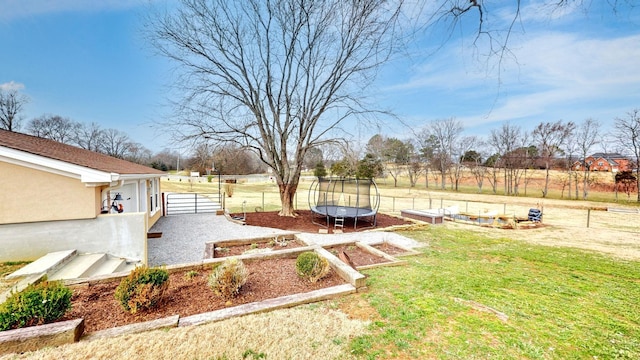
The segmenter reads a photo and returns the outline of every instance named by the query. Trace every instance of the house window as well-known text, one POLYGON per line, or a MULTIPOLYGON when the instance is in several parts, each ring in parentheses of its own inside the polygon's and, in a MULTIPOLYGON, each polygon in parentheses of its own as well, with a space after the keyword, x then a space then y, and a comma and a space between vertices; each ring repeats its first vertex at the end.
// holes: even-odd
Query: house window
POLYGON ((598 166, 603 166, 603 162, 598 162, 598 166))
POLYGON ((159 200, 159 188, 158 179, 153 179, 149 180, 149 192, 150 202, 149 200, 150 206, 150 214, 154 214, 160 207, 159 200))

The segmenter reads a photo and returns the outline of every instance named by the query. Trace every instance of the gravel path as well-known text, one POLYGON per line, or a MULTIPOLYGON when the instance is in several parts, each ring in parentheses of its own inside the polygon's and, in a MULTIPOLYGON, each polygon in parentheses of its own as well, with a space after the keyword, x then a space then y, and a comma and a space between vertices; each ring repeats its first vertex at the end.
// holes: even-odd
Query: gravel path
MULTIPOLYGON (((149 232, 162 232, 161 238, 148 238, 148 261, 150 266, 172 265, 199 261, 203 259, 206 243, 224 240, 237 239, 244 239, 290 233, 291 231, 238 224, 228 220, 223 216, 218 216, 214 214, 192 214, 161 217, 155 225, 151 228, 149 232)), ((425 246, 423 244, 395 233, 372 231, 358 233, 338 234, 319 234, 299 233, 298 236, 307 243, 325 244, 348 241, 360 241, 368 243, 379 242, 384 240, 411 248, 425 246)))

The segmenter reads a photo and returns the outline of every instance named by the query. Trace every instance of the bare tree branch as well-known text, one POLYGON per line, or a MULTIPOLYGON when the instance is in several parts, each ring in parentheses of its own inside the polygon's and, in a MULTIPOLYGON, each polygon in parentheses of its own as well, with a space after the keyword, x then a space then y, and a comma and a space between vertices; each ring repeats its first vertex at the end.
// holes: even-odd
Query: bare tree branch
POLYGON ((182 0, 177 12, 150 19, 149 37, 158 51, 176 63, 181 74, 178 85, 185 95, 179 103, 177 120, 173 121, 183 139, 204 138, 221 142, 232 142, 254 150, 265 164, 272 169, 280 188, 284 215, 293 215, 292 196, 296 189, 305 154, 310 149, 326 142, 329 134, 338 131, 340 122, 370 112, 362 103, 361 97, 373 80, 377 68, 389 59, 395 48, 395 28, 402 1, 390 2, 379 0, 349 1, 276 0, 270 1, 182 0))

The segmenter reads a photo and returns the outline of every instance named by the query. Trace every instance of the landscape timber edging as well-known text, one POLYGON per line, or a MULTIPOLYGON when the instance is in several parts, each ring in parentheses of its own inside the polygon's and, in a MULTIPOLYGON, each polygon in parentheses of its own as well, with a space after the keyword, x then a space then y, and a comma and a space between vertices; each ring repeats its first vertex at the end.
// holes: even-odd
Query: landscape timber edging
POLYGON ((337 257, 327 250, 321 247, 314 249, 319 255, 325 258, 329 261, 330 265, 339 275, 353 286, 354 286, 356 290, 364 289, 366 286, 366 277, 355 269, 350 266, 346 264, 337 257))
POLYGON ((356 267, 358 271, 377 267, 406 265, 408 262, 405 260, 400 260, 395 257, 388 254, 365 243, 360 242, 356 242, 355 245, 364 251, 368 252, 371 254, 385 259, 388 262, 384 262, 368 265, 358 266, 356 267))
POLYGON ((355 287, 349 284, 344 284, 331 287, 298 294, 288 295, 252 303, 245 304, 209 312, 180 318, 178 325, 179 327, 205 324, 205 323, 223 320, 233 317, 270 311, 279 309, 288 308, 304 304, 321 301, 357 292, 355 287))
POLYGON ((75 319, 66 321, 53 323, 10 330, 0 332, 0 354, 13 353, 19 353, 37 350, 44 347, 58 346, 73 343, 79 341, 84 331, 84 319, 75 319))
POLYGON ((149 321, 121 326, 102 330, 89 333, 81 338, 84 340, 92 340, 100 338, 105 338, 123 335, 128 335, 148 331, 167 328, 177 327, 180 317, 178 314, 173 316, 167 317, 149 321))

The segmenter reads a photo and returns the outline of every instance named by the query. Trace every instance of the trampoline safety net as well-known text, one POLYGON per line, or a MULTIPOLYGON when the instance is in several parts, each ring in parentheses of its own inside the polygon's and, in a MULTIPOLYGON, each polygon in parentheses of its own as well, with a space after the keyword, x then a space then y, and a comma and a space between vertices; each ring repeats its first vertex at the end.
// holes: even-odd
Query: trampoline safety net
POLYGON ((377 186, 372 179, 332 178, 319 178, 312 183, 309 192, 309 202, 310 208, 314 214, 325 217, 328 225, 330 218, 334 218, 338 215, 354 219, 354 229, 357 225, 357 219, 367 217, 372 218, 372 223, 375 227, 375 218, 379 205, 379 201, 380 197, 377 186))

